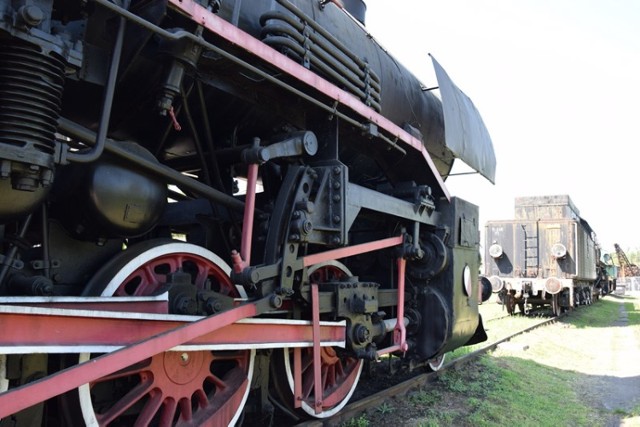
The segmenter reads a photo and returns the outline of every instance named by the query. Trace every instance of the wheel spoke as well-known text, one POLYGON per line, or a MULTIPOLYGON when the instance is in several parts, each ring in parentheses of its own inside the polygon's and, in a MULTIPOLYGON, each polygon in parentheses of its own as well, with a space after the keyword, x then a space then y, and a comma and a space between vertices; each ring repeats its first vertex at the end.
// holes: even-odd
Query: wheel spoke
POLYGON ((302 374, 302 391, 301 389, 303 399, 308 399, 311 395, 313 391, 314 387, 314 374, 313 369, 305 369, 302 374))
POLYGON ((202 389, 198 389, 194 394, 195 397, 198 404, 198 408, 202 409, 206 407, 208 403, 208 399, 206 394, 204 390, 202 389))
POLYGON ((129 377, 133 377, 138 375, 148 370, 152 359, 150 358, 125 368, 106 376, 101 378, 94 384, 109 381, 115 380, 120 378, 129 377))
POLYGON ((161 417, 159 421, 159 425, 163 427, 168 427, 172 425, 174 420, 177 409, 177 401, 174 399, 166 399, 162 408, 161 417))
POLYGON ((180 413, 180 420, 184 422, 189 422, 193 420, 193 414, 190 399, 184 398, 182 399, 181 399, 179 403, 180 413))
POLYGON ((147 395, 147 394, 152 388, 154 382, 150 379, 147 380, 140 383, 133 388, 121 398, 110 408, 105 412, 97 415, 98 420, 101 425, 106 425, 113 421, 125 411, 131 407, 147 395))
POLYGON ((136 420, 136 425, 148 426, 161 408, 163 403, 163 397, 162 393, 153 391, 149 394, 149 398, 145 404, 144 407, 138 416, 136 420))

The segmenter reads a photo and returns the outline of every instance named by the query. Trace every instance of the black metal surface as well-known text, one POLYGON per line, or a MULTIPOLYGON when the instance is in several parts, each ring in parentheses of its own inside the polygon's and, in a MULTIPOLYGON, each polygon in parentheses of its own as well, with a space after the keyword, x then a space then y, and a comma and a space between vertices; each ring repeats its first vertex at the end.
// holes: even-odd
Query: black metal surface
MULTIPOLYGON (((334 5, 329 5, 321 9, 318 2, 298 1, 280 1, 279 4, 289 4, 312 18, 323 31, 329 34, 357 56, 353 59, 367 64, 373 73, 380 77, 380 105, 382 114, 401 127, 408 123, 420 131, 425 145, 433 158, 441 175, 447 175, 453 162, 453 156, 447 153, 444 140, 444 127, 441 103, 434 94, 422 91, 422 86, 418 79, 399 63, 359 26, 354 25, 353 21, 334 5)), ((236 16, 240 17, 238 26, 258 38, 263 30, 260 24, 260 18, 266 13, 276 10, 285 11, 283 6, 274 7, 270 0, 245 1, 222 5, 219 15, 233 23, 236 16)))
POLYGON ((10 219, 33 211, 46 196, 53 177, 53 170, 56 124, 60 109, 64 78, 64 64, 60 59, 41 53, 37 47, 14 41, 1 41, 0 46, 0 194, 3 198, 0 204, 0 221, 10 219))

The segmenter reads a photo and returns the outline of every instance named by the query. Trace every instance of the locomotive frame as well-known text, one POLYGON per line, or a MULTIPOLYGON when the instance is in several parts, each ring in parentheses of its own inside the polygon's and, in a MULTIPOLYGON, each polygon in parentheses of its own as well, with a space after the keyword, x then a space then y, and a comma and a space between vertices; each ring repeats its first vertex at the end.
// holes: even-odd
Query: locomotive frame
MULTIPOLYGON (((443 181, 457 153, 442 142, 442 113, 435 99, 412 86, 436 111, 425 127, 395 124, 384 111, 383 85, 372 68, 317 22, 354 22, 349 14, 329 2, 277 0, 278 9, 261 11, 266 35, 262 40, 238 27, 253 14, 245 5, 189 0, 109 2, 3 1, 0 26, 0 94, 6 102, 0 107, 0 213, 3 249, 0 277, 0 418, 9 417, 19 425, 47 424, 49 416, 62 418, 69 423, 108 425, 113 422, 168 425, 229 425, 246 416, 272 415, 271 392, 290 412, 323 418, 338 412, 355 390, 364 360, 399 353, 421 367, 440 359, 448 350, 486 340, 479 311, 477 206, 449 195, 443 181), (236 121, 217 124, 233 142, 221 144, 222 131, 212 130, 211 113, 236 121), (298 37, 278 21, 302 28, 302 52, 290 42, 298 37), (234 190, 238 180, 246 181, 246 194, 234 190), (135 104, 153 98, 154 108, 135 104), (230 104, 219 107, 209 96, 230 104)), ((492 179, 492 148, 480 147, 487 168, 479 171, 492 179)), ((351 29, 369 39, 359 24, 351 29)), ((461 110, 466 98, 457 93, 461 110)), ((465 111, 478 122, 477 111, 465 111)))

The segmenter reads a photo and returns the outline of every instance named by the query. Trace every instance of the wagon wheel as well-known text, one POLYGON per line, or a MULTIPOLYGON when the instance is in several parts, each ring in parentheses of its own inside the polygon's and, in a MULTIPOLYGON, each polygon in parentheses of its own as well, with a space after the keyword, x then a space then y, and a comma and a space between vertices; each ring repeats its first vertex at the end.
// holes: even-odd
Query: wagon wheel
MULTIPOLYGON (((91 383, 81 386, 78 390, 81 411, 86 425, 218 425, 222 426, 233 425, 240 416, 249 391, 255 354, 255 350, 239 350, 221 351, 199 350, 195 351, 169 351, 159 354, 91 383)), ((215 254, 199 246, 174 241, 158 240, 141 243, 123 252, 102 268, 87 285, 87 294, 106 296, 141 296, 152 295, 164 289, 167 274, 181 270, 191 275, 191 284, 200 289, 210 289, 236 298, 240 294, 229 278, 230 267, 215 254)), ((89 360, 90 354, 80 354, 80 361, 89 360)))
POLYGON ((506 308, 507 312, 509 315, 513 315, 515 311, 515 296, 508 292, 507 292, 504 297, 504 305, 506 308))
POLYGON ((442 354, 428 361, 428 371, 435 372, 440 370, 444 364, 446 354, 442 354))
MULTIPOLYGON (((293 349, 287 348, 275 354, 271 364, 273 384, 280 401, 285 407, 301 416, 310 416, 318 418, 329 417, 341 410, 346 404, 355 390, 363 367, 363 361, 345 354, 339 348, 331 347, 323 347, 321 353, 321 373, 323 381, 322 387, 323 393, 322 399, 323 403, 321 411, 317 414, 314 407, 315 397, 313 363, 313 348, 302 348, 301 362, 302 392, 301 408, 297 410, 293 408, 294 376, 294 364, 293 349)), ((336 280, 351 276, 349 270, 339 262, 331 262, 311 267, 309 273, 310 280, 319 283, 336 280)))

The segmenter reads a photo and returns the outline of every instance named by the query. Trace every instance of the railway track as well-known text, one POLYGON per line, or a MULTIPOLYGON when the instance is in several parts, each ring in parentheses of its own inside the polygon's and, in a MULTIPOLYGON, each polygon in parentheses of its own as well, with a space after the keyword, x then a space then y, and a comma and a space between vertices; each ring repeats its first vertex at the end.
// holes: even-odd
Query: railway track
MULTIPOLYGON (((344 407, 339 413, 332 417, 321 420, 313 420, 295 424, 296 427, 301 427, 338 426, 347 421, 360 415, 373 408, 378 407, 391 398, 404 395, 413 390, 433 382, 437 378, 449 370, 454 369, 468 363, 489 352, 496 349, 498 345, 537 328, 555 323, 560 319, 566 316, 566 313, 559 316, 543 320, 500 339, 494 341, 472 352, 448 362, 443 365, 441 369, 436 372, 431 372, 417 375, 409 379, 370 395, 362 398, 344 407)), ((498 317, 490 320, 494 321, 504 317, 498 317)))

